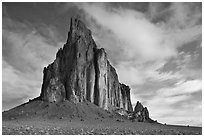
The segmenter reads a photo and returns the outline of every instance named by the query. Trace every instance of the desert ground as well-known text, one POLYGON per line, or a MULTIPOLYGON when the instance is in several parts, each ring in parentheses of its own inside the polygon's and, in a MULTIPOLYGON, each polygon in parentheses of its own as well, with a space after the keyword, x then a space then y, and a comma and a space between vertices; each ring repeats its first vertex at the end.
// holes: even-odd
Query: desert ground
POLYGON ((67 101, 59 104, 51 103, 47 103, 40 101, 31 101, 8 111, 3 112, 2 127, 2 134, 5 135, 38 135, 38 134, 42 135, 46 134, 56 135, 60 134, 67 135, 121 135, 128 135, 132 134, 141 135, 156 135, 160 134, 167 135, 202 135, 202 127, 181 126, 169 125, 165 125, 158 123, 150 123, 138 122, 129 120, 125 117, 121 116, 118 114, 107 111, 104 110, 91 103, 81 103, 75 104, 71 102, 67 101))
POLYGON ((33 120, 27 121, 12 120, 8 121, 3 121, 2 126, 2 134, 5 135, 39 135, 37 134, 46 135, 50 134, 52 135, 56 135, 60 134, 65 135, 113 135, 111 134, 118 135, 131 135, 129 134, 138 135, 155 135, 159 134, 164 135, 201 135, 201 128, 197 127, 172 126, 168 125, 167 126, 156 124, 137 122, 130 122, 125 120, 123 121, 116 121, 102 120, 102 118, 100 122, 95 120, 91 121, 66 121, 62 120, 44 121, 37 121, 33 120))

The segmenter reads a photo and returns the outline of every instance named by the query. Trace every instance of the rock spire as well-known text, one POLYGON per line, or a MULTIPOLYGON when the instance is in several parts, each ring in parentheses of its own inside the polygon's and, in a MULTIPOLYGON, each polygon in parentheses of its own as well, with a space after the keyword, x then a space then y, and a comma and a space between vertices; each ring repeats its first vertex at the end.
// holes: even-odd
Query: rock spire
POLYGON ((40 98, 45 101, 50 102, 59 102, 67 100, 77 103, 77 102, 81 102, 88 101, 95 104, 104 109, 108 110, 112 110, 118 108, 124 109, 128 111, 132 111, 132 107, 130 97, 130 88, 124 84, 121 84, 118 79, 118 76, 114 67, 110 63, 107 58, 107 54, 103 48, 98 49, 95 42, 92 37, 91 32, 84 24, 83 22, 78 19, 71 19, 70 28, 67 41, 63 48, 60 48, 57 53, 54 62, 45 67, 43 73, 43 82, 41 90, 40 98))

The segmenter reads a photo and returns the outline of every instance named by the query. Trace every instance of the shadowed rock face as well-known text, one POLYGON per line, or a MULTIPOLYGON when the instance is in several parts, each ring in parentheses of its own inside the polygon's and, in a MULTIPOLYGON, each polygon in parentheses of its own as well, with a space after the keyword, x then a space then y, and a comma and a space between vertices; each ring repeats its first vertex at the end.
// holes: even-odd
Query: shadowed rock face
POLYGON ((145 106, 144 108, 143 106, 138 100, 137 103, 134 109, 133 115, 134 113, 134 119, 135 119, 140 122, 155 122, 151 119, 150 119, 148 110, 145 106))
POLYGON ((138 100, 134 109, 135 114, 136 113, 143 110, 144 108, 142 104, 141 104, 138 100))
MULTIPOLYGON (((57 78, 62 85, 64 86, 65 90, 65 95, 61 98, 65 98, 74 102, 82 102, 87 99, 88 100, 92 102, 93 102, 93 99, 95 76, 94 53, 96 49, 96 46, 94 41, 91 36, 91 32, 87 29, 86 28, 83 23, 78 20, 71 20, 70 30, 68 34, 68 39, 66 44, 64 45, 63 49, 59 49, 57 53, 55 61, 46 68, 44 70, 44 75, 42 89, 41 93, 41 97, 44 101, 51 92, 49 88, 48 88, 50 84, 50 80, 54 78, 55 79, 57 78), (89 93, 86 92, 89 91, 89 93)), ((52 102, 52 99, 47 101, 52 102)), ((59 101, 61 100, 57 100, 57 102, 59 101)))
POLYGON ((78 19, 71 19, 71 23, 67 41, 63 48, 58 50, 55 61, 51 64, 44 68, 43 84, 42 85, 40 98, 45 101, 52 102, 58 102, 62 101, 66 99, 75 103, 87 101, 91 102, 95 104, 104 109, 111 110, 117 108, 122 108, 128 111, 132 111, 132 107, 130 99, 130 88, 124 84, 120 84, 118 78, 116 71, 112 65, 108 61, 106 53, 104 49, 98 49, 91 35, 91 31, 78 19))

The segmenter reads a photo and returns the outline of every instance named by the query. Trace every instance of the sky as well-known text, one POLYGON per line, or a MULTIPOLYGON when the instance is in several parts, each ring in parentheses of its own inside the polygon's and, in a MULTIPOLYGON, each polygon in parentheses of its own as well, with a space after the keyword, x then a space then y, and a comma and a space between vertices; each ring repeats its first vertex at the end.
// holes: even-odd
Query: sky
POLYGON ((41 88, 43 77, 43 68, 54 61, 57 50, 66 43, 71 17, 77 17, 81 19, 92 32, 92 35, 96 43, 99 48, 105 48, 110 62, 115 67, 119 77, 119 81, 131 87, 131 100, 134 108, 137 101, 139 101, 148 108, 151 118, 163 123, 172 124, 202 126, 202 3, 138 3, 133 3, 2 3, 2 107, 3 111, 10 109, 40 95, 41 88))

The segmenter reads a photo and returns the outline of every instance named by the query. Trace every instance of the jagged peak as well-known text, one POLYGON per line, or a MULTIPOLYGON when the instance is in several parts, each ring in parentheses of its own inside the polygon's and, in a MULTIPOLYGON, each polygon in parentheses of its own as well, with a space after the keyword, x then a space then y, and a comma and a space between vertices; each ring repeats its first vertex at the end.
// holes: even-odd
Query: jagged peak
POLYGON ((138 100, 134 109, 134 112, 142 111, 144 108, 142 104, 141 104, 138 100))
POLYGON ((128 90, 129 92, 130 88, 129 86, 124 84, 125 83, 120 83, 121 87, 125 88, 127 92, 128 90))
POLYGON ((107 54, 104 48, 99 48, 101 49, 97 49, 97 53, 98 57, 102 58, 107 60, 107 54))
POLYGON ((63 49, 61 48, 59 48, 56 55, 56 59, 57 57, 61 57, 63 53, 63 49))
POLYGON ((70 29, 68 33, 68 36, 67 43, 71 42, 75 42, 79 37, 85 37, 89 36, 89 37, 91 36, 91 32, 82 21, 78 18, 71 18, 70 23, 70 29))
MULTIPOLYGON (((64 85, 66 93, 65 98, 71 101, 76 102, 83 102, 83 100, 88 100, 97 105, 107 110, 109 106, 125 108, 127 110, 132 111, 132 106, 130 101, 129 89, 126 92, 127 87, 123 88, 124 97, 120 96, 122 90, 119 83, 118 76, 114 67, 110 63, 107 58, 106 50, 103 48, 98 49, 96 44, 94 40, 91 35, 91 31, 87 28, 83 22, 77 18, 72 18, 70 21, 70 30, 69 30, 67 43, 61 48, 57 51, 56 58, 53 63, 48 66, 44 74, 44 77, 41 94, 42 101, 52 96, 59 96, 54 90, 50 88, 51 82, 53 78, 59 78, 62 85, 64 85), (102 96, 105 97, 105 96, 101 94, 107 94, 108 95, 115 94, 118 96, 111 96, 113 101, 116 97, 117 102, 111 102, 108 104, 110 98, 106 98, 106 102, 103 101, 102 96), (100 95, 98 90, 100 85, 100 89, 105 89, 106 91, 100 90, 100 95), (73 101, 76 99, 78 101, 73 101)), ((58 91, 64 95, 64 89, 62 92, 58 91)))
POLYGON ((88 28, 86 26, 79 18, 71 18, 70 23, 70 31, 77 31, 78 30, 83 31, 87 31, 88 28))

